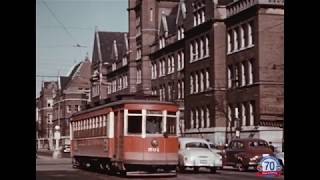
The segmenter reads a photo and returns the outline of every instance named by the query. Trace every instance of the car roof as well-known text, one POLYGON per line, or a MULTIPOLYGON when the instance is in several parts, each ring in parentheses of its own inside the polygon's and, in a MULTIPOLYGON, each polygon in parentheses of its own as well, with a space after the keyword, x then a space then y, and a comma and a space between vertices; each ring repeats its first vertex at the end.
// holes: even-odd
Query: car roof
POLYGON ((267 141, 262 139, 256 138, 243 138, 239 139, 235 139, 230 142, 237 141, 245 142, 258 141, 265 141, 265 142, 267 141))

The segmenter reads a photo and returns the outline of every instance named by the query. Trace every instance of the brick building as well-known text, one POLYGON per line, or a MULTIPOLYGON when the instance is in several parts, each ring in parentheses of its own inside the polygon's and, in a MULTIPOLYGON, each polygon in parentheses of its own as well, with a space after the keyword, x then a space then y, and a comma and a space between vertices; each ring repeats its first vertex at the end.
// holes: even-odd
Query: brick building
POLYGON ((91 105, 102 103, 103 100, 108 98, 107 95, 115 94, 119 91, 126 91, 123 89, 127 89, 127 75, 128 69, 127 60, 128 48, 127 33, 121 32, 102 32, 96 30, 95 35, 94 41, 94 45, 92 57, 91 76, 90 80, 91 84, 91 98, 92 102, 91 105), (116 82, 119 86, 121 81, 121 86, 116 87, 116 82))
POLYGON ((37 109, 36 107, 37 113, 36 112, 37 118, 37 129, 38 147, 40 148, 49 149, 47 148, 52 149, 52 139, 50 139, 52 131, 50 131, 51 127, 52 127, 53 113, 53 96, 58 87, 57 81, 44 81, 41 88, 40 95, 37 99, 37 109))
POLYGON ((68 76, 60 76, 58 83, 58 88, 53 96, 54 100, 53 105, 53 127, 60 124, 61 135, 63 139, 68 141, 62 141, 62 143, 68 143, 69 135, 70 135, 69 128, 69 121, 71 116, 74 112, 81 111, 81 109, 89 100, 90 87, 91 67, 91 63, 88 58, 86 60, 79 63, 74 66, 71 70, 68 76))
MULTIPOLYGON (((283 1, 267 0, 187 0, 128 0, 128 10, 129 30, 128 35, 119 32, 111 38, 103 40, 96 38, 93 57, 93 70, 98 72, 92 76, 93 83, 99 77, 97 82, 105 85, 105 89, 99 89, 104 95, 98 98, 100 101, 107 98, 111 98, 118 94, 135 93, 140 93, 156 95, 161 100, 177 102, 180 106, 180 113, 181 119, 180 130, 183 136, 199 136, 209 139, 215 143, 222 144, 235 137, 236 130, 240 130, 240 137, 259 137, 271 142, 281 150, 283 114, 283 1), (98 48, 98 41, 104 42, 103 48, 98 48), (100 49, 109 50, 103 57, 100 49)), ((103 36, 111 32, 100 32, 95 35, 103 36)))
POLYGON ((241 0, 227 5, 227 16, 225 21, 227 36, 227 89, 228 115, 231 120, 229 126, 234 128, 241 127, 241 132, 240 136, 247 137, 249 136, 258 137, 271 141, 280 148, 283 140, 282 130, 284 110, 284 76, 283 72, 284 62, 284 46, 283 41, 284 33, 284 12, 283 1, 259 0, 241 0))

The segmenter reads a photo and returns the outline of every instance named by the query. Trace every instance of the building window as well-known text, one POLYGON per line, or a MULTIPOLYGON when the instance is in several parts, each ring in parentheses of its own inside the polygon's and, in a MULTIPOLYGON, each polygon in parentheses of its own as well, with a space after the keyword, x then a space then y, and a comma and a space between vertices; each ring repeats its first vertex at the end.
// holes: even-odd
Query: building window
POLYGON ((194 114, 192 109, 190 112, 190 128, 194 128, 194 114))
POLYGON ((199 128, 199 113, 198 108, 196 108, 195 113, 195 128, 199 128))
POLYGON ((178 99, 182 98, 181 97, 181 92, 180 94, 181 90, 181 87, 180 82, 179 80, 177 84, 178 94, 178 99))
POLYGON ((136 79, 137 84, 140 84, 141 82, 141 76, 142 76, 141 72, 141 68, 137 68, 137 81, 136 79))
POLYGON ((162 75, 162 60, 160 60, 159 63, 159 77, 163 76, 162 75))
POLYGON ((116 63, 112 63, 112 71, 115 71, 116 69, 116 63))
POLYGON ((229 125, 227 126, 231 126, 232 116, 232 110, 230 104, 228 107, 228 119, 229 125))
POLYGON ((245 43, 244 30, 242 26, 242 25, 239 27, 240 31, 240 49, 244 48, 245 47, 245 43))
POLYGON ((122 76, 120 76, 119 81, 119 90, 123 89, 122 88, 122 84, 123 84, 122 80, 122 76))
POLYGON ((67 109, 67 113, 71 113, 72 110, 70 109, 72 109, 70 104, 69 106, 68 104, 67 109))
POLYGON ((194 51, 193 53, 194 46, 193 48, 193 42, 191 42, 189 46, 190 46, 190 62, 193 62, 193 55, 194 51))
POLYGON ((185 38, 184 37, 184 28, 185 27, 181 26, 181 39, 185 38))
POLYGON ((199 81, 198 74, 198 73, 195 73, 195 93, 198 93, 199 91, 199 82, 198 79, 199 81))
POLYGON ((210 112, 209 107, 206 107, 206 127, 208 127, 209 129, 210 125, 210 112))
POLYGON ((127 57, 126 56, 122 58, 122 66, 128 65, 127 64, 127 57))
POLYGON ((174 63, 175 65, 174 59, 174 55, 172 55, 171 58, 171 73, 175 72, 174 71, 174 63))
POLYGON ((231 88, 232 86, 232 66, 228 66, 228 88, 231 88))
POLYGON ((199 54, 201 59, 202 58, 204 57, 204 50, 205 52, 204 45, 203 38, 200 38, 200 54, 199 54))
POLYGON ((194 84, 193 79, 193 74, 191 74, 190 79, 190 94, 193 94, 194 90, 194 89, 193 82, 194 84))
POLYGON ((250 119, 249 117, 250 122, 249 120, 250 123, 250 126, 254 126, 254 120, 255 122, 254 115, 254 103, 252 100, 249 104, 249 111, 250 117, 249 115, 250 119))
POLYGON ((202 128, 206 127, 204 125, 204 110, 202 107, 200 113, 201 119, 201 123, 200 127, 202 128))
POLYGON ((249 74, 248 79, 248 84, 253 84, 253 71, 252 62, 250 61, 248 61, 248 76, 249 74))
POLYGON ((245 64, 243 63, 241 63, 241 86, 244 86, 245 84, 245 64))
POLYGON ((163 76, 166 75, 165 68, 165 59, 163 59, 162 62, 162 72, 163 70, 162 74, 163 76))
POLYGON ((231 51, 231 37, 230 32, 228 32, 227 37, 227 52, 230 53, 231 51))
POLYGON ((150 22, 154 21, 153 20, 153 8, 150 8, 150 22))
POLYGON ((205 74, 206 78, 205 76, 206 82, 206 89, 209 89, 210 85, 210 79, 209 72, 210 71, 206 70, 205 74))
POLYGON ((252 27, 252 23, 248 23, 247 26, 247 30, 248 42, 248 46, 254 45, 253 44, 253 34, 252 27))
POLYGON ((184 67, 184 53, 185 52, 181 51, 181 69, 185 68, 184 67))
POLYGON ((233 49, 234 51, 238 50, 238 34, 236 29, 234 29, 233 32, 233 49))
POLYGON ((198 41, 199 40, 195 40, 194 43, 195 43, 195 47, 194 60, 196 60, 200 58, 198 57, 199 55, 198 41))
POLYGON ((205 21, 205 11, 203 9, 201 12, 201 22, 204 23, 205 21))
POLYGON ((201 70, 200 77, 200 92, 203 92, 204 90, 204 74, 201 70))
POLYGON ((78 110, 78 105, 75 105, 74 110, 76 113, 78 110))
POLYGON ((172 73, 171 72, 171 58, 169 56, 167 59, 168 72, 167 70, 168 74, 172 73))
POLYGON ((179 51, 177 54, 177 62, 178 68, 177 69, 178 71, 182 69, 181 66, 182 68, 181 63, 181 54, 179 51))
POLYGON ((151 64, 151 79, 154 79, 154 64, 151 64))
POLYGON ((246 124, 246 108, 244 103, 242 103, 241 106, 241 114, 242 126, 245 126, 246 124))
POLYGON ((172 88, 171 84, 168 84, 168 99, 169 101, 172 100, 172 88))
POLYGON ((53 103, 53 100, 51 99, 47 99, 47 107, 51 107, 53 103))
POLYGON ((239 85, 239 70, 238 65, 236 65, 234 66, 235 70, 235 78, 234 76, 235 80, 234 78, 235 83, 235 87, 238 87, 239 85))
POLYGON ((182 88, 181 93, 183 99, 184 97, 184 81, 182 79, 181 86, 181 90, 182 88))
POLYGON ((207 35, 205 38, 205 47, 206 47, 205 51, 205 55, 206 57, 209 56, 209 38, 207 35))

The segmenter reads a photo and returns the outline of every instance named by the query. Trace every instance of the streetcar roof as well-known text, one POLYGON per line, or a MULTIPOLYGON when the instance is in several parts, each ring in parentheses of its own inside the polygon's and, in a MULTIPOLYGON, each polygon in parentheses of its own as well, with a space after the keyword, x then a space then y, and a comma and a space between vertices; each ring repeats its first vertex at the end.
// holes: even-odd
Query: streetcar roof
POLYGON ((72 115, 72 117, 75 116, 85 113, 90 112, 104 108, 118 105, 125 104, 141 103, 142 104, 159 104, 172 105, 176 105, 175 103, 171 102, 162 101, 154 100, 142 100, 132 99, 129 99, 125 100, 120 100, 113 102, 101 105, 94 107, 78 112, 77 112, 72 115))

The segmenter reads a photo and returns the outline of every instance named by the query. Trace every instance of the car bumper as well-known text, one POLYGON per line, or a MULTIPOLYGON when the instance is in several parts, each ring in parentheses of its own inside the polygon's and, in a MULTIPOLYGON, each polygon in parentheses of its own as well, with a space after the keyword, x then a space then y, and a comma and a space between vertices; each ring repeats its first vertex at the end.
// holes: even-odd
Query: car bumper
POLYGON ((192 167, 196 166, 201 167, 222 167, 222 162, 221 160, 217 160, 212 162, 211 160, 211 162, 207 160, 206 161, 202 160, 203 161, 197 160, 193 161, 186 161, 184 162, 184 166, 188 167, 192 167))

